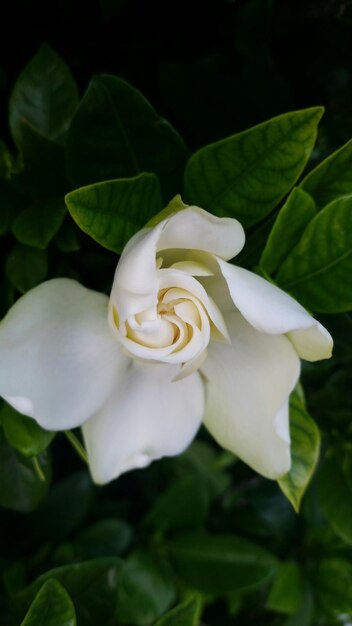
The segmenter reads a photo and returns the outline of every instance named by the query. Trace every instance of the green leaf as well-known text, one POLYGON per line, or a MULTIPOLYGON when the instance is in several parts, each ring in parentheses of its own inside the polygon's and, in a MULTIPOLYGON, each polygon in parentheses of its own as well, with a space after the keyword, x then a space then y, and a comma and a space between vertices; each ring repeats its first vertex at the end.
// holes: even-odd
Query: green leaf
POLYGON ((169 198, 179 191, 182 179, 182 172, 187 154, 183 140, 167 121, 161 118, 142 94, 122 79, 107 75, 93 77, 82 100, 71 126, 68 139, 68 165, 72 180, 77 187, 100 181, 119 178, 133 177, 143 172, 154 172, 159 175, 163 189, 169 198))
POLYGON ((51 474, 50 467, 50 460, 45 452, 38 457, 38 461, 45 480, 39 477, 32 460, 19 454, 6 442, 3 433, 0 431, 0 505, 16 511, 30 511, 36 508, 47 492, 51 474))
POLYGON ((267 215, 287 193, 297 180, 304 168, 314 145, 317 133, 317 126, 324 109, 317 107, 284 114, 243 132, 213 144, 204 147, 193 155, 187 164, 185 175, 185 196, 187 202, 200 206, 218 215, 236 218, 246 227, 256 223, 267 215))
POLYGON ((65 589, 70 596, 75 606, 78 626, 95 626, 99 624, 110 626, 114 623, 114 615, 116 604, 117 592, 122 564, 119 558, 103 558, 61 567, 50 570, 40 576, 29 586, 14 596, 14 609, 19 616, 25 613, 36 595, 44 583, 51 579, 58 581, 65 589))
POLYGON ((34 201, 31 206, 23 210, 13 223, 12 231, 15 236, 21 243, 42 249, 46 249, 49 243, 59 229, 65 216, 66 208, 62 198, 42 198, 34 201))
POLYGON ((278 481, 279 486, 292 505, 295 511, 298 512, 304 494, 309 484, 317 464, 319 458, 320 446, 320 433, 317 426, 305 409, 303 401, 296 392, 290 397, 290 423, 291 445, 291 468, 289 472, 278 481))
POLYGON ((187 205, 183 203, 181 196, 178 193, 169 203, 168 205, 157 214, 155 215, 146 223, 145 227, 153 227, 155 226, 165 219, 170 217, 175 214, 187 208, 187 205))
POLYGON ((158 179, 154 174, 143 173, 132 179, 121 179, 98 183, 78 189, 66 195, 65 200, 71 215, 81 229, 105 247, 116 252, 120 253, 132 235, 140 229, 150 217, 160 210, 162 204, 158 179))
POLYGON ((313 198, 301 189, 295 186, 284 205, 280 210, 269 236, 267 242, 260 259, 260 267, 269 274, 272 274, 282 263, 294 247, 298 242, 305 228, 317 213, 313 198))
POLYGON ((190 532, 180 534, 167 544, 167 551, 171 562, 182 580, 195 589, 207 593, 225 593, 242 589, 266 582, 275 572, 277 563, 275 557, 264 549, 246 540, 234 535, 212 535, 204 533, 190 532))
POLYGON ((6 275, 10 283, 19 291, 23 294, 44 280, 48 271, 47 257, 45 251, 40 250, 25 246, 21 244, 16 244, 6 259, 5 268, 6 275))
POLYGON ((172 485, 156 499, 151 510, 150 510, 145 519, 146 523, 154 526, 159 530, 164 531, 170 529, 180 529, 193 528, 201 525, 205 520, 209 505, 209 493, 205 481, 200 478, 199 475, 190 475, 182 478, 172 485))
POLYGON ((36 456, 43 452, 50 444, 56 433, 47 431, 42 428, 32 419, 19 413, 8 404, 2 404, 0 411, 0 418, 4 431, 7 440, 12 447, 25 456, 36 456))
POLYGON ((171 571, 165 562, 158 560, 147 552, 138 551, 129 556, 122 571, 121 585, 119 589, 116 615, 119 622, 131 624, 135 626, 148 626, 168 609, 174 601, 176 594, 171 571))
POLYGON ((76 626, 76 618, 74 606, 70 597, 62 586, 54 579, 49 579, 40 590, 34 600, 21 626, 76 626))
POLYGON ((352 480, 351 469, 343 468, 341 454, 338 450, 328 453, 324 459, 321 469, 318 476, 318 488, 319 500, 324 514, 333 531, 347 543, 352 545, 352 480))
POLYGON ((192 597, 174 608, 158 620, 153 626, 198 626, 200 621, 202 604, 200 597, 192 597))
POLYGON ((298 610, 303 599, 303 582, 300 568, 297 562, 293 561, 289 561, 280 565, 272 587, 266 605, 268 609, 281 613, 285 613, 289 614, 294 613, 298 610))
POLYGON ((71 73, 66 64, 48 45, 43 44, 24 69, 16 81, 10 100, 10 128, 16 144, 20 149, 22 145, 22 131, 23 125, 30 125, 41 134, 50 139, 58 139, 67 129, 78 104, 78 93, 76 85, 71 73))
POLYGON ((343 613, 352 614, 352 565, 350 561, 340 558, 325 558, 320 562, 315 572, 315 584, 314 588, 317 596, 318 603, 325 613, 329 615, 336 615, 343 613))
POLYGON ((335 200, 319 212, 315 218, 310 222, 297 245, 292 251, 281 267, 276 277, 278 285, 288 291, 295 297, 307 308, 313 311, 331 313, 349 311, 352 307, 352 283, 351 279, 352 267, 352 195, 335 200))
POLYGON ((316 204, 319 209, 336 199, 342 196, 352 194, 352 139, 338 150, 332 154, 308 174, 303 180, 300 185, 301 188, 313 197, 316 204))
POLYGON ((297 611, 292 615, 284 622, 283 626, 311 626, 313 620, 314 614, 314 606, 313 595, 311 590, 307 583, 304 586, 302 601, 297 611))
POLYGON ((75 539, 74 544, 75 550, 85 558, 93 558, 107 556, 118 556, 127 550, 132 540, 132 528, 123 520, 106 518, 88 527, 75 539))
POLYGON ((66 539, 82 522, 86 516, 92 504, 93 486, 87 470, 82 470, 70 474, 62 480, 53 485, 45 499, 32 516, 33 529, 42 542, 48 541, 57 543, 66 539), (62 516, 62 511, 66 512, 62 516))

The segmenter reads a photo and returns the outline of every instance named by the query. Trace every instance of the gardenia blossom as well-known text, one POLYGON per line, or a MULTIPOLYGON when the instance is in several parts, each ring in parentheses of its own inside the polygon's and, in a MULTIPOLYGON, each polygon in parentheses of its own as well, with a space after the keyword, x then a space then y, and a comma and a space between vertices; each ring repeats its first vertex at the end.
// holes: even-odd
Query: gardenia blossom
POLYGON ((141 230, 127 244, 118 263, 110 297, 88 289, 71 279, 52 279, 38 286, 19 299, 0 324, 0 394, 19 411, 34 418, 45 430, 62 430, 82 426, 92 477, 98 483, 105 483, 131 469, 147 466, 152 460, 181 453, 192 441, 202 422, 219 444, 232 452, 262 475, 276 480, 290 469, 290 447, 288 401, 300 375, 300 358, 312 361, 331 357, 332 339, 326 329, 292 298, 274 285, 255 274, 227 262, 240 252, 246 238, 238 220, 216 217, 193 205, 170 216, 153 227, 141 230))

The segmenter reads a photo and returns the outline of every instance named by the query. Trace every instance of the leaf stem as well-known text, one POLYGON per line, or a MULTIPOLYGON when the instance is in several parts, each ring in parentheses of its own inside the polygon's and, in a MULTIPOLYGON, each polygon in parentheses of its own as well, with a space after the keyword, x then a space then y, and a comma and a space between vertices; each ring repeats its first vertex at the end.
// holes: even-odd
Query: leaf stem
POLYGON ((46 478, 37 456, 33 456, 32 459, 33 466, 36 474, 40 481, 41 480, 42 482, 46 482, 46 478))
POLYGON ((82 460, 87 464, 88 464, 88 458, 87 453, 85 449, 79 440, 74 434, 72 431, 68 430, 67 429, 64 433, 74 449, 82 460))

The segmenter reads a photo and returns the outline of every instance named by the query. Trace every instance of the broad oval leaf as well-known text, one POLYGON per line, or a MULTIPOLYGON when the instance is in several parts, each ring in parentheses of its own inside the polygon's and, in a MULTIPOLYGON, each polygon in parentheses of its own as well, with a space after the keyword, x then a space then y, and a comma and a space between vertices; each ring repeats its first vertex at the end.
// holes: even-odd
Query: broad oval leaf
POLYGON ((16 511, 31 511, 36 508, 47 492, 51 475, 50 459, 45 452, 38 457, 35 461, 21 455, 10 446, 5 440, 3 433, 0 430, 0 505, 16 511), (40 477, 36 469, 36 463, 39 463, 40 477))
POLYGON ((28 207, 21 212, 13 223, 12 230, 17 240, 24 244, 42 249, 46 249, 49 243, 59 229, 65 216, 66 211, 66 207, 62 198, 38 198, 28 207))
POLYGON ((260 259, 260 267, 270 275, 278 268, 298 242, 305 228, 317 213, 314 201, 310 195, 299 188, 295 187, 279 212, 268 238, 264 249, 260 259))
POLYGON ((288 561, 281 564, 275 578, 266 603, 267 608, 280 613, 288 614, 295 613, 299 608, 304 596, 304 590, 302 574, 299 564, 295 561, 288 561))
POLYGON ((118 178, 132 177, 142 172, 154 172, 159 175, 163 189, 169 197, 179 192, 182 179, 182 172, 187 155, 187 150, 180 136, 167 121, 161 118, 148 101, 140 92, 125 81, 115 76, 101 75, 93 78, 82 100, 71 126, 68 139, 68 162, 69 172, 74 184, 80 186, 100 181, 118 178))
POLYGON ((72 75, 66 64, 48 45, 44 44, 39 49, 23 70, 16 82, 10 100, 10 128, 16 144, 21 150, 22 144, 22 126, 28 124, 38 131, 47 138, 56 139, 66 131, 78 104, 78 91, 72 75))
POLYGON ((74 606, 70 597, 62 585, 54 579, 49 579, 42 587, 36 596, 21 626, 76 626, 76 618, 74 606))
POLYGON ((195 596, 175 607, 155 623, 154 626, 198 626, 200 618, 202 604, 200 597, 195 596))
POLYGON ((134 626, 148 626, 170 608, 175 599, 176 593, 172 573, 167 563, 156 558, 148 552, 139 551, 131 554, 126 561, 121 574, 121 584, 119 589, 116 615, 119 623, 124 624, 130 624, 134 626))
POLYGON ((279 486, 292 505, 296 512, 298 512, 304 494, 309 484, 317 464, 319 458, 320 446, 320 433, 317 426, 305 409, 302 399, 295 392, 290 399, 290 424, 291 446, 291 468, 289 472, 278 481, 279 486))
POLYGON ((192 475, 183 477, 173 484, 157 498, 147 515, 145 521, 148 525, 152 525, 160 531, 175 529, 183 529, 199 527, 205 520, 210 503, 209 490, 204 480, 198 475, 192 475))
POLYGON ((268 551, 246 540, 234 535, 212 535, 204 533, 191 532, 178 535, 167 545, 167 551, 171 562, 182 580, 195 589, 207 593, 225 593, 242 589, 263 583, 273 575, 277 566, 276 558, 268 551))
POLYGON ((300 184, 301 188, 313 197, 316 204, 319 209, 341 196, 352 194, 352 139, 322 162, 307 175, 300 184))
POLYGON ((132 235, 144 226, 148 219, 160 210, 162 205, 160 190, 158 179, 154 174, 144 173, 130 179, 120 179, 93 184, 73 191, 66 195, 65 200, 71 216, 82 230, 105 247, 116 252, 120 253, 132 235))
POLYGON ((2 424, 6 438, 10 445, 22 454, 29 457, 38 455, 44 451, 50 444, 56 433, 47 431, 42 428, 32 419, 19 413, 9 405, 4 403, 1 407, 0 412, 0 420, 2 424))
POLYGON ((131 527, 123 520, 112 518, 106 518, 84 529, 75 540, 74 543, 75 552, 78 552, 84 558, 94 558, 106 556, 118 556, 126 551, 132 540, 133 531, 131 527))
POLYGON ((276 280, 280 287, 288 291, 294 296, 308 309, 319 312, 331 313, 349 311, 352 307, 352 195, 337 199, 320 211, 307 227, 298 243, 281 267, 277 275, 276 280))
POLYGON ((16 594, 14 598, 14 609, 20 617, 25 613, 43 584, 50 579, 55 579, 65 588, 74 603, 79 626, 95 626, 99 624, 110 626, 114 623, 114 615, 120 574, 122 563, 119 558, 103 558, 70 565, 50 570, 38 577, 32 584, 16 594))
POLYGON ((221 216, 228 216, 236 218, 246 227, 256 223, 266 216, 288 192, 303 171, 314 145, 317 133, 317 126, 324 109, 317 107, 310 109, 283 114, 246 131, 205 147, 196 152, 187 163, 185 174, 185 199, 189 204, 194 203, 221 216))

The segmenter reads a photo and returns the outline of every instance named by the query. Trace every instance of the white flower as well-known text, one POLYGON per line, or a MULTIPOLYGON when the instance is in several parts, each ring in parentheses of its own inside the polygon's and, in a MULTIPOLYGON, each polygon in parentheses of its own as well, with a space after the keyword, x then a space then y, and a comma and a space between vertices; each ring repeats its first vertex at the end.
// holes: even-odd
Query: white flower
POLYGON ((118 264, 110 298, 85 288, 74 280, 53 279, 31 290, 14 305, 0 325, 0 394, 11 404, 49 430, 64 430, 82 425, 92 476, 97 483, 104 483, 131 469, 148 465, 152 460, 181 453, 193 439, 202 421, 217 441, 267 478, 278 478, 290 469, 288 398, 300 375, 300 357, 312 361, 330 357, 333 341, 328 332, 293 299, 275 286, 255 274, 226 262, 240 252, 244 244, 244 230, 236 219, 214 217, 198 207, 190 207, 151 227, 138 232, 127 245, 118 264))

